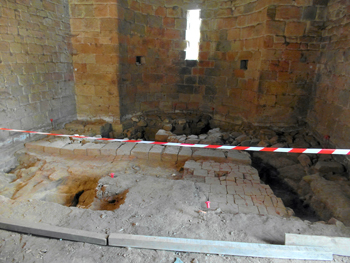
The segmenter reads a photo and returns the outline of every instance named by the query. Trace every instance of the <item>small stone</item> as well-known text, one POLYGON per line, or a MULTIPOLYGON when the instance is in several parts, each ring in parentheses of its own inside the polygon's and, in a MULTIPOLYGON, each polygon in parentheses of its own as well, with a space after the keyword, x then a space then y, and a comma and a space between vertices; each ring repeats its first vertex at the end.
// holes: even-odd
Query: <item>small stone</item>
POLYGON ((245 134, 238 136, 235 140, 241 143, 242 142, 247 140, 250 138, 246 135, 245 134))
POLYGON ((221 133, 220 128, 214 128, 216 129, 212 129, 208 131, 208 135, 216 134, 217 133, 221 133))
POLYGON ((207 134, 201 134, 200 136, 199 134, 199 139, 202 140, 206 139, 208 136, 207 134))
POLYGON ((265 141, 263 141, 263 140, 259 142, 257 146, 260 147, 265 147, 269 146, 269 143, 265 141))
POLYGON ((315 165, 315 169, 321 173, 327 173, 332 172, 337 173, 341 173, 345 170, 344 169, 343 165, 337 162, 328 162, 320 161, 315 165))
POLYGON ((140 120, 137 124, 138 126, 143 127, 147 126, 147 122, 146 121, 142 119, 143 120, 140 120))
POLYGON ((332 217, 328 222, 328 224, 336 225, 338 227, 342 227, 345 225, 343 223, 335 218, 332 217))
POLYGON ((241 146, 250 146, 251 144, 251 140, 246 140, 241 142, 241 146))
POLYGON ((176 122, 180 125, 183 125, 187 123, 186 119, 180 119, 176 122))
POLYGON ((162 129, 161 129, 156 133, 155 137, 155 141, 166 142, 168 138, 168 137, 173 135, 170 131, 166 131, 162 129))
POLYGON ((133 117, 131 118, 133 122, 139 122, 141 120, 137 117, 133 117))
POLYGON ((303 154, 299 155, 298 159, 300 163, 303 167, 309 167, 313 164, 312 163, 310 159, 309 156, 306 155, 306 154, 303 154))
POLYGON ((173 127, 172 124, 165 124, 163 127, 164 130, 167 131, 171 131, 173 127))

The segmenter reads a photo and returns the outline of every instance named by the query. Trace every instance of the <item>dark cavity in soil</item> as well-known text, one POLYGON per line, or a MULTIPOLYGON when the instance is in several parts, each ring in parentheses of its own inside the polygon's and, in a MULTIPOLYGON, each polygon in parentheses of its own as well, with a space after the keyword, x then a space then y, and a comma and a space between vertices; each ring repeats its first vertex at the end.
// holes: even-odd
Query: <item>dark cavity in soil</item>
POLYGON ((265 184, 269 185, 274 193, 277 197, 281 198, 285 206, 294 210, 295 216, 303 220, 307 220, 313 222, 321 221, 321 219, 309 205, 304 203, 299 197, 297 193, 285 182, 278 176, 278 172, 276 168, 264 162, 258 157, 252 157, 252 166, 258 170, 260 178, 265 184))

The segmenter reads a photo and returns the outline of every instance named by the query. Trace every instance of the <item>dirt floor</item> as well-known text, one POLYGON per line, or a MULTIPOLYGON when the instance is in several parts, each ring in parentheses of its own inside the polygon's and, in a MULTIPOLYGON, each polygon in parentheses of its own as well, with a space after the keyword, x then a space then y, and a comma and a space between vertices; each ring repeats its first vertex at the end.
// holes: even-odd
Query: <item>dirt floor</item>
MULTIPOLYGON (((214 240, 275 244, 284 244, 285 233, 290 233, 346 237, 350 237, 350 229, 341 224, 331 225, 321 222, 313 223, 294 217, 287 218, 274 216, 264 216, 253 214, 234 214, 222 212, 221 210, 203 211, 202 202, 195 182, 187 180, 178 180, 181 176, 177 169, 139 162, 137 159, 117 161, 107 158, 103 161, 92 158, 67 158, 56 156, 37 155, 24 157, 21 166, 9 174, 1 174, 0 179, 0 216, 7 218, 18 219, 101 233, 125 233, 130 234, 214 240), (114 178, 109 177, 111 172, 115 173, 114 178)), ((129 262, 175 262, 176 257, 186 263, 202 262, 309 262, 302 260, 285 260, 190 253, 173 252, 154 250, 98 246, 89 244, 50 239, 0 230, 0 262, 129 262)), ((350 262, 350 257, 334 256, 333 262, 350 262)))

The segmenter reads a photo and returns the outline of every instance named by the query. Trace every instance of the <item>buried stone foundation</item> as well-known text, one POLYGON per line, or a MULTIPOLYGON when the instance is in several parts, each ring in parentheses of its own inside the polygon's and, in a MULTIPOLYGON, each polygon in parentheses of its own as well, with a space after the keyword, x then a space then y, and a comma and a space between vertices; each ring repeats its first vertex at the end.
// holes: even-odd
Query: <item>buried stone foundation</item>
MULTIPOLYGON (((334 217, 349 225, 350 221, 348 210, 350 206, 350 184, 345 164, 337 161, 330 155, 316 155, 308 154, 252 152, 253 166, 259 170, 262 181, 268 184, 273 184, 268 180, 274 177, 279 180, 276 189, 272 187, 278 197, 282 198, 286 205, 293 208, 297 215, 312 221, 321 219, 326 221, 334 217), (281 189, 290 189, 282 194, 281 189)), ((176 114, 160 116, 135 116, 131 118, 120 136, 116 136, 113 125, 106 123, 75 122, 65 126, 71 129, 68 133, 87 133, 83 135, 94 135, 109 131, 107 137, 116 137, 123 138, 130 134, 130 139, 153 139, 164 142, 177 142, 193 144, 210 144, 219 145, 298 148, 322 148, 323 143, 316 134, 305 128, 300 129, 256 127, 249 124, 242 124, 238 126, 232 126, 232 130, 223 130, 212 127, 213 122, 210 116, 204 115, 180 115, 176 114), (78 129, 73 130, 72 127, 81 127, 78 129), (92 130, 93 125, 98 126, 92 130)), ((144 149, 145 145, 134 145, 131 150, 125 144, 119 151, 115 150, 115 154, 127 151, 130 156, 144 156, 146 150, 148 158, 156 158, 160 162, 179 161, 183 163, 189 158, 196 160, 201 160, 200 150, 196 149, 174 147, 166 148, 160 146, 144 149)), ((87 155, 93 155, 97 152, 111 151, 106 147, 100 148, 94 144, 94 149, 88 149, 90 145, 86 145, 80 149, 71 149, 69 145, 60 151, 72 151, 76 152, 81 150, 87 155)), ((220 156, 210 155, 211 160, 216 161, 220 156)), ((51 151, 48 146, 47 152, 51 151)), ((46 147, 46 145, 36 147, 46 147)), ((225 157, 229 157, 227 152, 225 157)))

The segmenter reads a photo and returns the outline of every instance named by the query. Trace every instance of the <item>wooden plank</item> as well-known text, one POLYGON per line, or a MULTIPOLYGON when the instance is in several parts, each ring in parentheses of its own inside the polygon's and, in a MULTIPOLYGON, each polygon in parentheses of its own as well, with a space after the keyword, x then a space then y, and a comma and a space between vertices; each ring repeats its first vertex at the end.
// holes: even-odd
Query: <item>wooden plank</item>
POLYGON ((192 239, 177 238, 163 237, 120 234, 113 233, 109 236, 108 241, 109 246, 128 247, 151 249, 156 249, 174 251, 192 252, 203 253, 229 255, 259 257, 273 258, 292 259, 325 260, 333 260, 333 254, 322 248, 312 247, 290 246, 264 244, 235 242, 192 239))
POLYGON ((334 254, 339 255, 346 256, 350 256, 350 238, 340 237, 317 236, 312 235, 308 235, 288 234, 288 232, 285 236, 285 244, 287 245, 302 246, 314 246, 326 248, 334 254))
POLYGON ((54 226, 42 223, 35 223, 21 220, 9 219, 4 218, 0 217, 0 228, 4 230, 18 232, 40 236, 60 239, 83 242, 100 245, 107 245, 107 236, 109 235, 92 232, 81 230, 72 229, 54 226))

